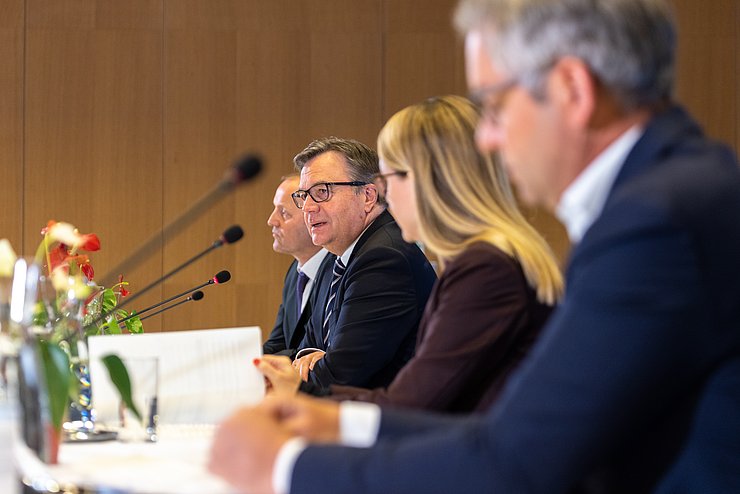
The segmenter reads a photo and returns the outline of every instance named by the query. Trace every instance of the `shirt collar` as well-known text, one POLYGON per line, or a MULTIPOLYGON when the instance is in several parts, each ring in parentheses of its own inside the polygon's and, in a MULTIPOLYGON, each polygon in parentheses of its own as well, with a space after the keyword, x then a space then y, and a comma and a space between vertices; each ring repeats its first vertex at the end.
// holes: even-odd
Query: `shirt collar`
POLYGON ((366 231, 372 224, 372 221, 361 233, 355 240, 344 252, 340 257, 343 264, 347 266, 350 258, 355 247, 359 240, 366 231))
POLYGON ((612 186, 629 153, 642 135, 644 130, 641 126, 635 125, 626 131, 595 158, 565 190, 556 208, 556 215, 565 226, 570 240, 574 244, 579 243, 588 229, 600 214, 606 201, 612 186))
POLYGON ((322 248, 316 253, 307 261, 302 265, 297 265, 297 270, 307 275, 309 279, 314 280, 318 272, 320 266, 324 258, 328 252, 326 249, 322 248))

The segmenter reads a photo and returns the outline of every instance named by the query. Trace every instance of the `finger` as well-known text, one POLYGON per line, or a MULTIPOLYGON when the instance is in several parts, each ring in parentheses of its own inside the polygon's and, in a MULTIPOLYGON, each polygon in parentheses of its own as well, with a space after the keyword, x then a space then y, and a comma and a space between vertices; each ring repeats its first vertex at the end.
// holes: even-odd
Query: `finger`
POLYGON ((305 382, 309 381, 308 380, 308 375, 309 369, 308 365, 305 365, 301 364, 300 369, 300 373, 301 379, 305 382))
POLYGON ((261 360, 266 362, 270 365, 276 368, 280 369, 291 368, 292 364, 289 358, 284 356, 264 355, 261 360))

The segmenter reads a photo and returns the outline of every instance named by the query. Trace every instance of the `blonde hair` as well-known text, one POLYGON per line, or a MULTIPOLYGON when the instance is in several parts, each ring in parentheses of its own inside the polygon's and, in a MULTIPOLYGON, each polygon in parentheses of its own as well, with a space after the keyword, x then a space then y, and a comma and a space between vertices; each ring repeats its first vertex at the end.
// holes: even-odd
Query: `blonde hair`
POLYGON ((553 305, 563 294, 563 279, 552 251, 543 238, 526 220, 518 209, 507 177, 498 159, 479 153, 475 144, 475 128, 480 117, 474 105, 466 99, 458 96, 445 96, 430 99, 402 110, 391 117, 380 132, 378 139, 379 158, 392 170, 413 172, 419 220, 419 233, 421 241, 439 257, 442 264, 456 256, 474 242, 483 241, 490 243, 519 262, 529 283, 536 291, 538 300, 553 305))

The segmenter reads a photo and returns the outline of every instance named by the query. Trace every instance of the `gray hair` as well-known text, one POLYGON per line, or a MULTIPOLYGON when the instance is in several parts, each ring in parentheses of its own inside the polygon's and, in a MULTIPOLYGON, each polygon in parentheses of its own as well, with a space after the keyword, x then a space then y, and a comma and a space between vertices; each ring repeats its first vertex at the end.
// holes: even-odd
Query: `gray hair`
POLYGON ((461 0, 455 15, 456 28, 462 33, 477 29, 484 33, 488 50, 494 63, 519 78, 521 84, 537 97, 548 69, 561 57, 572 56, 580 59, 588 65, 592 73, 617 99, 625 109, 659 106, 671 100, 674 83, 674 60, 676 36, 672 13, 664 0, 461 0))
MULTIPOLYGON (((307 162, 321 154, 332 151, 339 153, 344 157, 346 170, 351 181, 359 181, 372 184, 375 176, 379 171, 379 161, 377 153, 371 148, 361 142, 351 139, 347 139, 331 136, 314 140, 294 157, 293 161, 297 170, 301 170, 307 162)), ((384 199, 379 193, 377 203, 383 207, 387 206, 384 199)))

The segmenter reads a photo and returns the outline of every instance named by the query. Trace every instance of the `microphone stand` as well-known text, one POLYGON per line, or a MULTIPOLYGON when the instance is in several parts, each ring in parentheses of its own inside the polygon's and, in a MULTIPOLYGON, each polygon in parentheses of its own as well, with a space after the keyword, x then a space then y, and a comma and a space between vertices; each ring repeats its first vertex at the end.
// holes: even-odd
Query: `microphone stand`
POLYGON ((117 321, 119 325, 132 318, 138 316, 151 310, 159 307, 183 296, 212 284, 218 283, 215 279, 210 279, 206 282, 202 284, 178 294, 142 310, 137 313, 135 312, 117 321))
POLYGON ((188 209, 177 217, 160 231, 155 233, 126 259, 117 265, 101 278, 100 286, 110 286, 115 284, 118 274, 130 271, 142 258, 147 257, 156 249, 161 247, 165 243, 204 213, 237 185, 256 176, 261 168, 261 161, 253 156, 246 156, 237 165, 228 170, 226 176, 215 187, 200 198, 188 209))
POLYGON ((198 298, 194 298, 192 295, 180 301, 169 306, 163 308, 159 310, 140 319, 142 321, 149 318, 154 316, 190 301, 195 301, 199 300, 203 298, 201 291, 201 296, 198 298))

